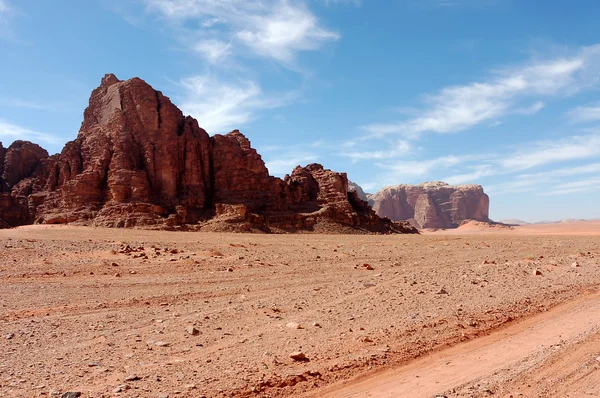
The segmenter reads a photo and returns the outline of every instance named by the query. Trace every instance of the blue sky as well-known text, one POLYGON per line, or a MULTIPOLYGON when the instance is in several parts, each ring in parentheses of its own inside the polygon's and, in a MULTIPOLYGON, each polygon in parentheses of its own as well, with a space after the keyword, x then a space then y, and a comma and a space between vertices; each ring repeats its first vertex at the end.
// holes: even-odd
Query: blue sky
POLYGON ((392 2, 371 0, 261 0, 251 1, 229 0, 0 0, 0 139, 6 148, 14 139, 31 139, 54 153, 76 137, 90 92, 109 71, 124 80, 138 75, 167 96, 211 134, 240 129, 262 155, 272 175, 283 176, 299 164, 318 162, 333 170, 346 172, 369 193, 387 185, 435 180, 481 184, 491 197, 490 215, 493 219, 514 218, 529 220, 600 217, 600 3, 595 0, 400 0, 392 2))

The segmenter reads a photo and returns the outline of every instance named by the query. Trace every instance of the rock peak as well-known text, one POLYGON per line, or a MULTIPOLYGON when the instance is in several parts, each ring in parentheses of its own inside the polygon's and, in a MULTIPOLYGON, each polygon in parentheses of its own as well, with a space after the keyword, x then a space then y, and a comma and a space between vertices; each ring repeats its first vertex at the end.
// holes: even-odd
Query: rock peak
POLYGON ((101 86, 103 86, 107 87, 117 83, 121 82, 114 74, 110 73, 108 73, 102 78, 101 82, 101 86))

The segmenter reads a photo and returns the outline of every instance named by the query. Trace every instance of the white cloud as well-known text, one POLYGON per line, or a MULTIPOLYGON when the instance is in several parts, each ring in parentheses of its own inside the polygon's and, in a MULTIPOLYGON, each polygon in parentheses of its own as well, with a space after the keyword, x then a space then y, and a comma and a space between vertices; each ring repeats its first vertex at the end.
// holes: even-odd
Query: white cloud
POLYGON ((228 43, 218 40, 211 39, 198 42, 193 48, 194 51, 202 55, 212 64, 219 62, 231 55, 231 51, 232 45, 228 43))
POLYGON ((314 50, 320 47, 325 42, 339 39, 339 34, 332 32, 320 27, 316 17, 305 8, 296 3, 291 4, 286 1, 277 2, 272 11, 264 15, 254 15, 246 17, 252 22, 236 33, 237 38, 256 53, 266 57, 269 57, 287 64, 293 61, 296 52, 301 51, 314 50))
POLYGON ((574 56, 543 61, 536 61, 521 67, 496 71, 488 81, 478 82, 462 85, 446 87, 436 94, 426 96, 425 101, 430 105, 417 115, 407 120, 393 123, 373 123, 363 127, 371 136, 383 136, 389 134, 400 134, 414 139, 424 132, 453 133, 471 128, 483 122, 499 118, 512 111, 529 114, 539 111, 544 106, 540 100, 531 107, 523 109, 518 106, 521 100, 528 97, 562 95, 570 95, 583 88, 597 83, 600 78, 600 45, 582 48, 574 56))
POLYGON ((591 105, 577 107, 568 112, 568 115, 572 121, 582 123, 587 122, 591 122, 600 121, 600 101, 599 103, 589 104, 591 105))
POLYGON ((42 133, 31 130, 2 120, 0 120, 0 141, 4 141, 4 144, 8 144, 15 140, 27 140, 35 142, 39 142, 39 141, 50 144, 58 144, 63 143, 61 139, 50 134, 42 133))
MULTIPOLYGON (((259 0, 255 1, 235 0, 226 1, 210 0, 144 0, 149 10, 156 12, 168 19, 179 32, 180 36, 184 42, 190 37, 199 37, 200 41, 212 40, 231 44, 234 49, 239 46, 248 50, 253 54, 280 62, 286 65, 292 64, 298 52, 316 50, 328 42, 338 40, 340 35, 321 26, 316 16, 301 2, 282 0, 259 0), (197 28, 189 28, 189 21, 195 21, 197 28)), ((210 56, 213 52, 201 52, 210 56)))
POLYGON ((265 95, 257 83, 249 80, 239 80, 235 82, 224 82, 209 74, 182 79, 180 83, 185 92, 181 108, 183 112, 196 118, 200 126, 206 129, 211 134, 227 132, 238 128, 254 119, 256 110, 273 108, 287 105, 293 98, 292 94, 276 96, 265 95))

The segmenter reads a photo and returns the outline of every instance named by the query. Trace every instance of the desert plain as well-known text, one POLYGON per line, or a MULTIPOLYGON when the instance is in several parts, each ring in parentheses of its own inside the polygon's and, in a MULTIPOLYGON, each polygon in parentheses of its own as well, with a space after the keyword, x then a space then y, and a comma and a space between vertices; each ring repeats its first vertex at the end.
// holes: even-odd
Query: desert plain
POLYGON ((501 228, 471 223, 455 230, 409 235, 240 234, 112 229, 63 225, 37 225, 0 230, 0 397, 384 397, 600 397, 600 221, 501 228))

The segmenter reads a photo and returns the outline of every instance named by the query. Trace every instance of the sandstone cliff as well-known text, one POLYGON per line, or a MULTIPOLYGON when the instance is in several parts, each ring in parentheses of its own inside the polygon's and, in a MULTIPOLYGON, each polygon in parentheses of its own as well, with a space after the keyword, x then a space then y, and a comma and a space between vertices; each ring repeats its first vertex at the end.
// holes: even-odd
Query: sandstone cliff
POLYGON ((369 202, 377 214, 382 217, 387 217, 392 220, 408 220, 420 228, 456 228, 465 220, 489 221, 489 198, 480 185, 465 185, 451 186, 443 182, 429 182, 417 185, 401 185, 384 188, 369 197, 369 202))
POLYGON ((209 136, 192 117, 186 116, 166 97, 139 78, 121 81, 111 74, 103 78, 100 86, 93 91, 77 139, 67 143, 60 154, 52 156, 35 144, 18 141, 5 150, 0 143, 0 228, 33 223, 82 223, 96 226, 278 231, 315 230, 330 224, 356 231, 386 232, 415 232, 410 226, 380 218, 353 193, 348 193, 348 181, 345 173, 336 173, 315 164, 297 168, 283 180, 270 176, 260 155, 252 148, 248 139, 237 130, 225 135, 209 136))

